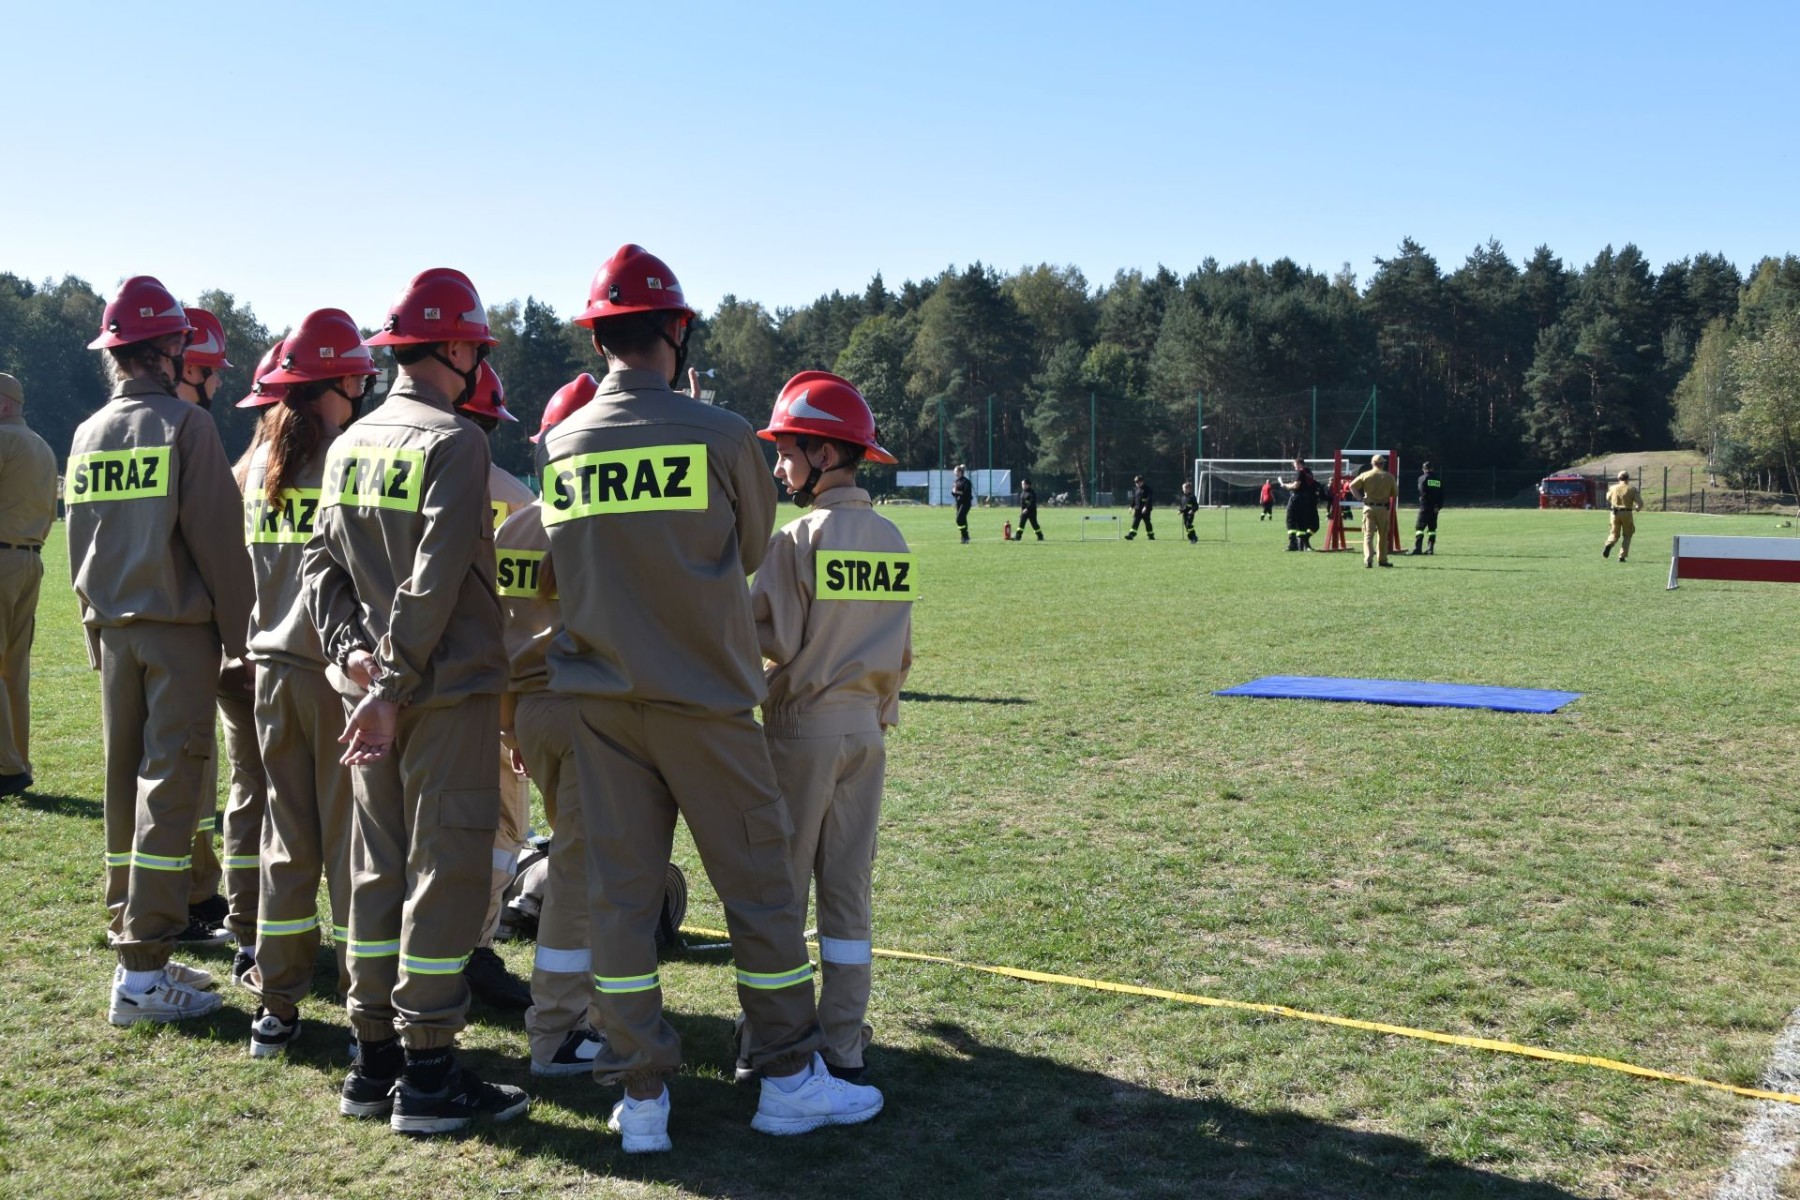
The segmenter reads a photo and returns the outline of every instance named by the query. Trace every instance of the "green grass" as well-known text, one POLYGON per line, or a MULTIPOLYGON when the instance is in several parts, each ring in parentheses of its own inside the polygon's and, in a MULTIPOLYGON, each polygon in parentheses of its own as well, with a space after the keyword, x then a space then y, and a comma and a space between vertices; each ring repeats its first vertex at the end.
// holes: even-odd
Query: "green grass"
MULTIPOLYGON (((1601 560, 1599 514, 1447 511, 1438 556, 1366 572, 1355 555, 1285 555, 1277 530, 1239 509, 1228 542, 1188 547, 1165 510, 1160 541, 1079 543, 1075 510, 1043 509, 1046 543, 1000 544, 1001 509, 976 511, 977 543, 959 546, 945 510, 890 508, 922 558, 914 669, 891 757, 876 879, 877 945, 1517 1041, 1752 1085, 1800 987, 1791 933, 1800 917, 1800 814, 1792 798, 1795 590, 1767 584, 1665 583, 1670 532, 1778 533, 1773 519, 1644 514, 1631 563, 1601 560), (1564 688, 1585 696, 1556 716, 1213 698, 1210 691, 1269 673, 1341 674, 1564 688)), ((97 679, 85 667, 60 550, 51 555, 35 665, 37 795, 0 803, 0 903, 8 914, 0 981, 0 1194, 24 1196, 1127 1196, 1707 1196, 1729 1162, 1751 1102, 1693 1088, 1267 1017, 1017 982, 933 965, 877 962, 871 1058, 889 1108, 872 1126, 777 1142, 747 1130, 754 1097, 728 1083, 729 974, 716 954, 670 964, 664 980, 690 1063, 673 1088, 675 1155, 631 1162, 602 1126, 613 1095, 585 1081, 528 1081, 518 1021, 476 1007, 463 1046, 476 1068, 534 1092, 532 1118, 487 1134, 420 1144, 334 1116, 345 1026, 322 981, 303 1044, 286 1064, 248 1059, 246 995, 197 1028, 110 1028, 104 1016, 111 963, 102 934, 97 679)), ((722 921, 685 845, 698 926, 722 921)))

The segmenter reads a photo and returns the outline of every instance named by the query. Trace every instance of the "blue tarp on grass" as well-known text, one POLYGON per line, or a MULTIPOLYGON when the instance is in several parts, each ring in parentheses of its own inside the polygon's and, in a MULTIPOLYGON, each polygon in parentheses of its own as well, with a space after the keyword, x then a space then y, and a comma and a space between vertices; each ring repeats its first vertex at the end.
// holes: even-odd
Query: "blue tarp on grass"
POLYGON ((1552 690, 1394 680, 1276 675, 1264 677, 1241 685, 1217 691, 1216 695, 1374 703, 1407 706, 1477 708, 1509 712, 1550 713, 1580 697, 1581 693, 1552 690))

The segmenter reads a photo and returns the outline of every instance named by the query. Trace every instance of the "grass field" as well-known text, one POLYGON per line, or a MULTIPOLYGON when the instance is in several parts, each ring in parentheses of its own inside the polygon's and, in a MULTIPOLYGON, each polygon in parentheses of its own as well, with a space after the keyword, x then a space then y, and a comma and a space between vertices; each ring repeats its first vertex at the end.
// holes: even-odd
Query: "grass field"
MULTIPOLYGON (((1278 530, 1238 509, 1227 542, 1188 547, 1165 510, 1158 541, 1078 543, 1076 510, 1044 509, 1047 542, 1000 543, 1001 509, 975 513, 976 543, 959 546, 945 510, 890 508, 921 557, 915 669, 894 738, 876 879, 877 945, 1542 1045, 1753 1086, 1800 989, 1800 812, 1794 799, 1797 590, 1763 584, 1665 584, 1670 532, 1779 533, 1774 519, 1645 514, 1631 562, 1601 560, 1602 515, 1447 511, 1437 556, 1366 572, 1355 555, 1283 554, 1278 530), (1585 696, 1556 716, 1216 698, 1211 690, 1272 673, 1340 674, 1563 688, 1585 696)), ((9 1196, 867 1196, 1698 1197, 1712 1194, 1754 1103, 1717 1092, 1287 1020, 1001 979, 947 967, 877 960, 870 1061, 889 1106, 873 1125, 778 1142, 747 1130, 755 1097, 729 1083, 730 975, 716 954, 671 963, 663 978, 690 1062, 673 1086, 675 1154, 628 1161, 602 1126, 613 1095, 586 1081, 529 1081, 518 1020, 476 1007, 464 1054, 485 1075, 529 1086, 532 1117, 482 1135, 416 1144, 334 1115, 346 1027, 322 976, 304 1042, 285 1063, 246 1056, 250 998, 233 989, 220 1016, 190 1028, 107 1025, 97 680, 85 667, 59 544, 48 566, 35 667, 37 792, 0 803, 0 904, 7 913, 0 980, 0 1193, 9 1196)), ((717 905, 698 883, 690 923, 718 926, 717 905)))

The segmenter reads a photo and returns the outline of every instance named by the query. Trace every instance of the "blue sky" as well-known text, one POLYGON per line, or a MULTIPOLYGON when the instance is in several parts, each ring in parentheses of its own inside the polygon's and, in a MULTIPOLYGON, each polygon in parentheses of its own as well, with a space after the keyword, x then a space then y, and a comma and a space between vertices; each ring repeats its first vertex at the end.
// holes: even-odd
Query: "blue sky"
POLYGON ((107 292, 125 275, 155 273, 187 300, 214 285, 236 293, 274 327, 331 304, 372 325, 410 274, 436 264, 467 270, 489 304, 533 294, 568 315, 580 306, 591 272, 620 242, 637 240, 665 258, 706 310, 726 294, 795 306, 835 288, 856 292, 879 270, 891 286, 977 259, 1009 270, 1041 261, 1078 264, 1096 284, 1121 269, 1288 257, 1330 273, 1348 262, 1360 281, 1408 235, 1450 267, 1491 236, 1519 260, 1541 243, 1578 265, 1607 244, 1637 243, 1655 264, 1711 250, 1747 268, 1761 256, 1799 251, 1800 179, 1789 54, 1800 32, 1800 6, 1790 3, 1236 4, 534 4, 224 5, 182 9, 0 0, 10 103, 7 182, 0 189, 0 269, 35 278, 76 273, 107 292))

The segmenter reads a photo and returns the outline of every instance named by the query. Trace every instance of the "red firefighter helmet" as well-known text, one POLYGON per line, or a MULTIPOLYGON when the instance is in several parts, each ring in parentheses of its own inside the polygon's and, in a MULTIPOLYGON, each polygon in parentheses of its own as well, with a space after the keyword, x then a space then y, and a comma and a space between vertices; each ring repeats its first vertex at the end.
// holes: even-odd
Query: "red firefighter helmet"
POLYGON ((872 462, 891 464, 898 460, 879 444, 872 412, 863 396, 849 381, 826 371, 804 371, 790 379, 779 394, 768 428, 758 433, 763 440, 774 441, 778 434, 805 435, 852 443, 864 447, 866 456, 872 462))
POLYGON ((258 408, 271 406, 284 398, 287 391, 286 385, 267 383, 266 376, 277 368, 284 351, 285 342, 278 341, 261 358, 252 373, 254 381, 249 395, 238 401, 236 408, 258 408))
POLYGON ((599 384, 594 376, 584 372, 559 388, 546 404, 538 432, 529 439, 535 445, 555 426, 589 403, 597 392, 599 384))
POLYGON ((292 385, 351 376, 372 376, 379 373, 370 350, 364 343, 355 321, 343 309, 327 308, 310 312, 285 340, 277 366, 263 379, 267 384, 292 385))
POLYGON ((227 359, 224 329, 219 319, 207 310, 199 308, 185 308, 185 316, 195 332, 184 353, 185 365, 209 368, 216 370, 230 368, 234 365, 227 359))
POLYGON ((100 334, 86 347, 90 349, 116 348, 177 333, 192 334, 194 330, 183 308, 158 280, 149 276, 137 276, 126 280, 113 300, 105 306, 100 334))
POLYGON ((690 319, 696 315, 683 296, 680 284, 667 264, 637 244, 621 246, 596 272, 590 286, 586 308, 574 319, 574 323, 591 328, 597 320, 615 316, 660 311, 684 312, 690 319))
POLYGON ((492 346, 498 343, 490 331, 485 310, 473 285, 463 273, 447 268, 434 268, 415 276, 391 307, 381 330, 366 340, 367 346, 385 346, 463 341, 472 341, 492 346))
POLYGON ((508 422, 516 422, 517 418, 506 409, 504 385, 496 370, 484 360, 479 366, 476 384, 471 398, 467 404, 459 406, 458 411, 467 414, 473 414, 508 422))

